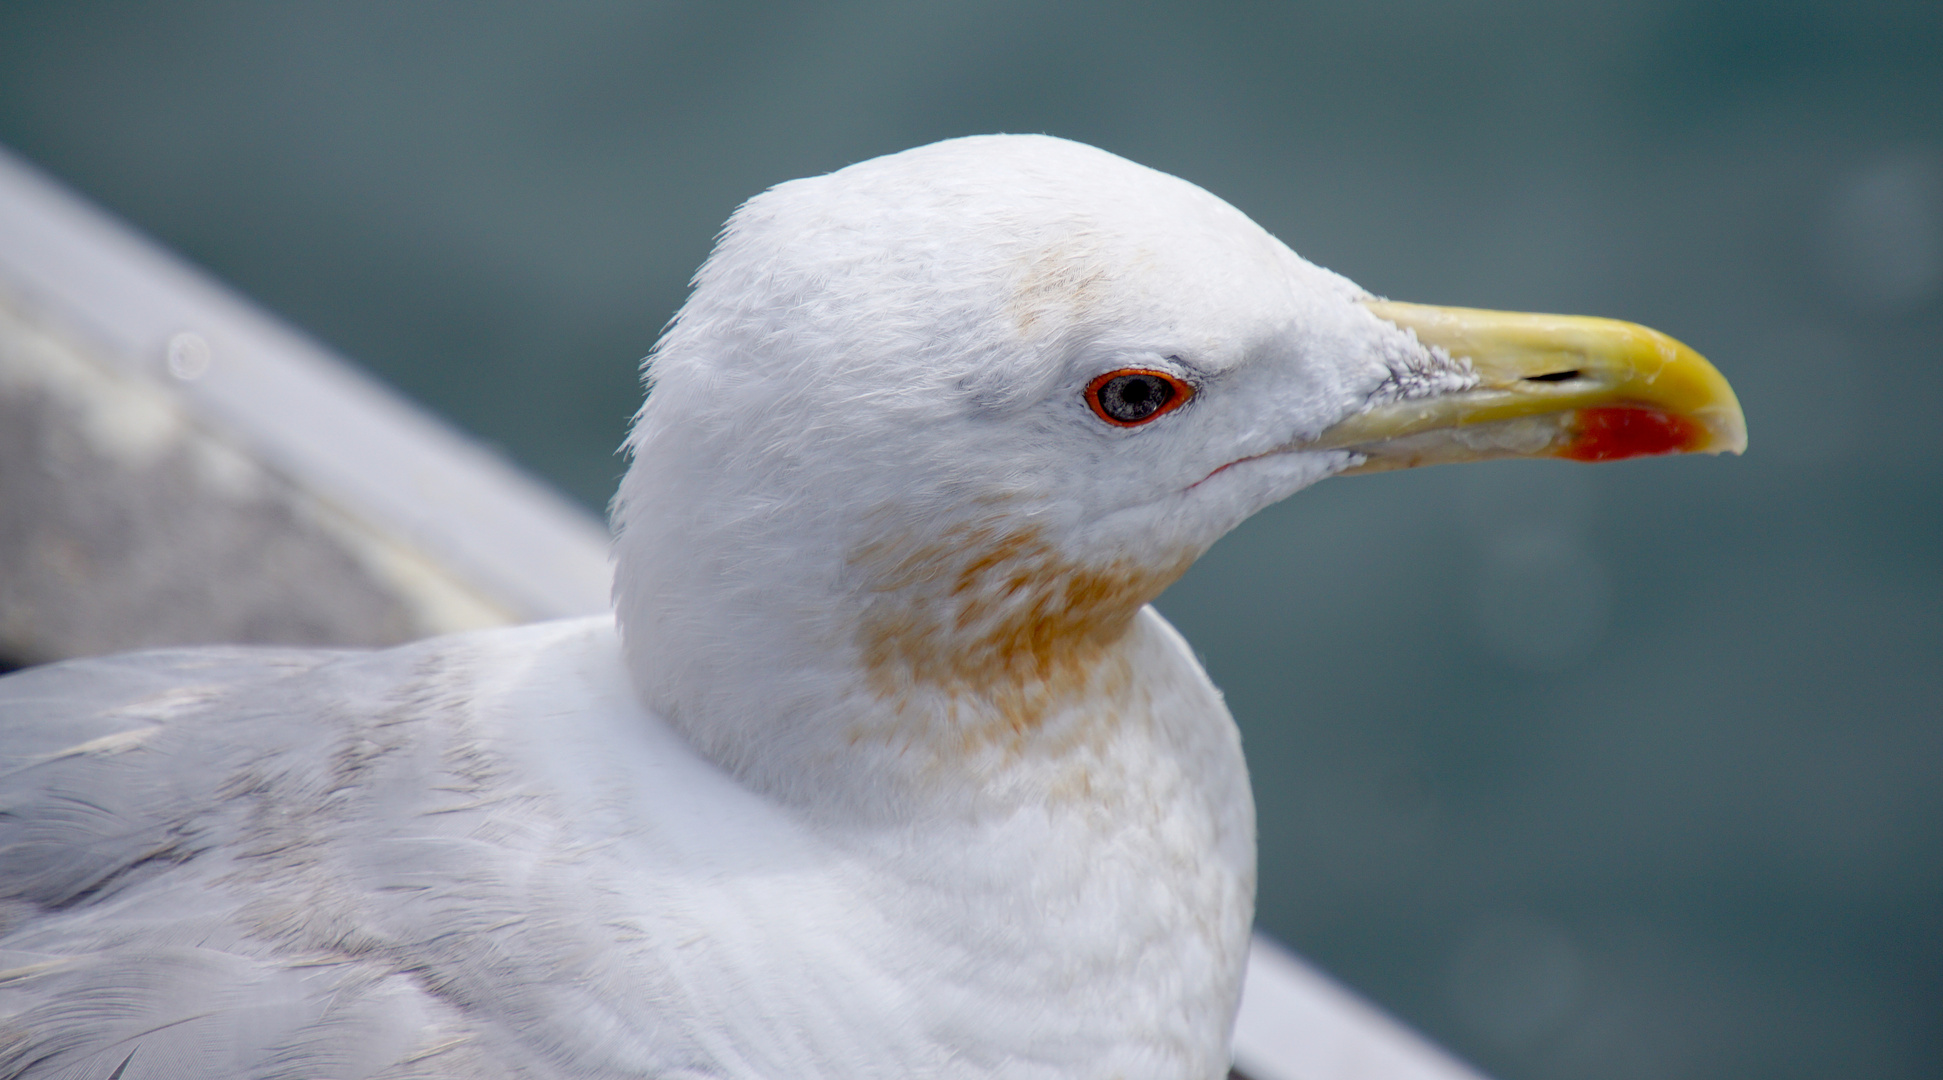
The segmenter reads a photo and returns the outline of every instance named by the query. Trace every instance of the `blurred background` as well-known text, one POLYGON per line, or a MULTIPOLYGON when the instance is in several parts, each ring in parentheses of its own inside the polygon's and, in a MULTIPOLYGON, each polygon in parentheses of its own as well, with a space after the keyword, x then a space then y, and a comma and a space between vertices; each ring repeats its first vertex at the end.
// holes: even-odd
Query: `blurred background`
POLYGON ((638 398, 636 369, 734 205, 771 184, 952 135, 1042 131, 1092 143, 1210 188, 1315 261, 1399 300, 1620 316, 1668 331, 1712 358, 1740 391, 1753 438, 1746 458, 1639 461, 1599 468, 1527 462, 1330 481, 1262 515, 1226 540, 1159 602, 1204 656, 1244 729, 1261 809, 1261 925, 1400 1016, 1505 1080, 1743 1076, 1915 1078, 1943 1075, 1943 268, 1943 3, 1650 1, 1633 2, 1268 4, 114 4, 9 2, 0 6, 0 141, 596 509, 622 469, 613 453, 638 398))

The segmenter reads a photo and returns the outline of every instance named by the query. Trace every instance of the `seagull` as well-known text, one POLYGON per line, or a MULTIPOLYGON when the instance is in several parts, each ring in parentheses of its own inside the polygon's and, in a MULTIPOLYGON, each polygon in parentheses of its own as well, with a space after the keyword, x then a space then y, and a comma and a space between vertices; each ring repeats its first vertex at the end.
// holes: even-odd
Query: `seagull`
POLYGON ((1186 643, 1148 604, 1213 543, 1257 510, 1333 475, 1520 456, 1594 461, 1744 448, 1745 424, 1729 384, 1686 345, 1632 323, 1392 303, 1305 261, 1234 208, 1194 185, 1090 147, 1040 135, 944 141, 777 186, 738 208, 643 370, 648 392, 626 443, 632 460, 614 504, 615 614, 449 636, 373 652, 203 647, 71 661, 0 679, 0 1078, 1218 1078, 1226 1073, 1256 888, 1254 813, 1236 725, 1186 643))

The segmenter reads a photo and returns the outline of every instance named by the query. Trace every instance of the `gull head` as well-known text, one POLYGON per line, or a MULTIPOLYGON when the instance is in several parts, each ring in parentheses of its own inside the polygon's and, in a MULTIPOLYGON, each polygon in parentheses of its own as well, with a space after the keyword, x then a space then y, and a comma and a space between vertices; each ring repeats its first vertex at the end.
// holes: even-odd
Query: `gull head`
POLYGON ((627 444, 633 460, 616 501, 618 614, 637 691, 719 764, 784 799, 890 808, 926 792, 999 790, 1018 767, 1128 713, 1158 674, 1127 643, 1142 609, 1222 535, 1256 511, 1332 474, 1508 456, 1607 458, 1686 450, 1740 450, 1745 432, 1731 391, 1706 362, 1673 340, 1627 323, 1392 304, 1303 259, 1231 206, 1192 184, 1083 145, 1041 136, 986 136, 939 143, 773 187, 736 211, 646 368, 649 393, 627 444))

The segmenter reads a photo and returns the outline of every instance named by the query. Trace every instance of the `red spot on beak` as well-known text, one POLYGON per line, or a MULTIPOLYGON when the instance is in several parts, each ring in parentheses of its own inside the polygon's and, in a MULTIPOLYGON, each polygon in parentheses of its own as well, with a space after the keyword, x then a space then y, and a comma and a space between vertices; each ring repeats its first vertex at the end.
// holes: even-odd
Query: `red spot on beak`
POLYGON ((1696 422, 1647 408, 1624 406, 1585 408, 1578 413, 1578 433, 1561 457, 1584 462, 1600 462, 1689 451, 1704 442, 1704 431, 1696 422))

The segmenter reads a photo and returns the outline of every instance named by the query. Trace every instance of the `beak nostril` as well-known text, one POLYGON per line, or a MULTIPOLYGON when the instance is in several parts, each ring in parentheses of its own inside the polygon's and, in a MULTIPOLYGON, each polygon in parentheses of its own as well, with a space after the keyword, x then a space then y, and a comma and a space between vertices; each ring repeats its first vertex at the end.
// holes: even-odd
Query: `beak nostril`
POLYGON ((1581 373, 1578 369, 1570 370, 1526 377, 1523 381, 1550 382, 1559 382, 1568 381, 1579 377, 1581 373))

